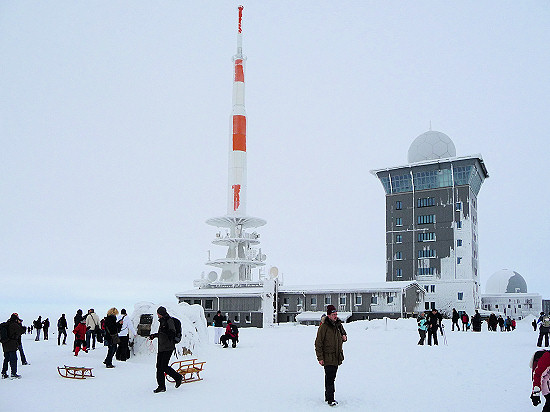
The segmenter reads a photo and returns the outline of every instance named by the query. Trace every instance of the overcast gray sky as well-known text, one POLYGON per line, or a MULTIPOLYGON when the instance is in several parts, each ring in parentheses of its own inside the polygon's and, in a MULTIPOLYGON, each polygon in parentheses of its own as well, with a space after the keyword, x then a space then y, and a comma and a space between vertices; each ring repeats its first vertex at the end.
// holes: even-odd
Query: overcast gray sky
MULTIPOLYGON (((547 251, 550 195, 546 186, 550 95, 550 3, 546 1, 434 1, 285 1, 244 3, 244 52, 247 56, 248 214, 266 219, 269 224, 259 230, 269 266, 278 266, 287 284, 383 281, 385 277, 384 190, 369 170, 406 163, 409 144, 429 127, 447 134, 455 143, 458 156, 481 153, 490 174, 478 196, 481 289, 491 274, 503 268, 515 270, 526 278, 529 290, 550 298, 547 251)), ((175 292, 192 289, 192 281, 211 268, 204 265, 209 248, 215 258, 224 250, 211 244, 217 229, 204 224, 206 219, 226 214, 227 159, 232 86, 231 56, 236 52, 237 1, 67 1, 45 2, 6 0, 0 3, 0 154, 0 270, 2 296, 0 314, 48 305, 55 300, 78 306, 128 306, 140 300, 171 300, 175 292)))

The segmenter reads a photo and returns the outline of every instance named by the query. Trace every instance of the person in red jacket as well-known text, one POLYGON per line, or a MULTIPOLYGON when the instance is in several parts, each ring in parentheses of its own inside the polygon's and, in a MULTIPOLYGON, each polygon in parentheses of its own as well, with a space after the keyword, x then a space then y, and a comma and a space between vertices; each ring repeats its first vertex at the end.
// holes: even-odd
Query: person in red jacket
POLYGON ((541 393, 545 398, 545 404, 542 411, 545 412, 550 412, 550 351, 543 350, 535 352, 531 361, 533 387, 531 397, 533 405, 536 406, 541 403, 540 397, 541 393))
POLYGON ((231 320, 229 320, 228 319, 226 328, 226 332, 220 339, 220 340, 223 346, 221 347, 227 348, 228 346, 228 340, 231 339, 232 341, 232 347, 235 348, 238 341, 238 330, 237 326, 232 324, 231 320))
POLYGON ((75 355, 73 356, 78 356, 78 354, 81 348, 81 346, 83 346, 83 350, 87 353, 88 351, 86 345, 86 322, 84 318, 80 323, 78 323, 73 331, 75 335, 75 355))

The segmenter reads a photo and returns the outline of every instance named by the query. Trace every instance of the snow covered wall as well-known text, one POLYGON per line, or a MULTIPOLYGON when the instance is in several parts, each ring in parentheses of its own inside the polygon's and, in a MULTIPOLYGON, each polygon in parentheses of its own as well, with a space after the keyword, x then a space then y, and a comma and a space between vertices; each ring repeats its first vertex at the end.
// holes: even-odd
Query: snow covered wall
MULTIPOLYGON (((182 328, 182 340, 176 345, 177 355, 187 355, 189 352, 194 353, 198 348, 206 343, 208 335, 207 328, 207 323, 202 306, 198 305, 190 305, 184 302, 177 304, 156 304, 149 302, 139 302, 134 305, 134 311, 130 316, 136 330, 140 322, 141 315, 152 315, 151 333, 158 333, 159 323, 157 314, 157 309, 160 305, 166 307, 167 311, 170 316, 178 318, 181 322, 182 328)), ((137 335, 134 339, 134 352, 136 355, 153 353, 157 353, 157 339, 151 341, 146 337, 137 335)))

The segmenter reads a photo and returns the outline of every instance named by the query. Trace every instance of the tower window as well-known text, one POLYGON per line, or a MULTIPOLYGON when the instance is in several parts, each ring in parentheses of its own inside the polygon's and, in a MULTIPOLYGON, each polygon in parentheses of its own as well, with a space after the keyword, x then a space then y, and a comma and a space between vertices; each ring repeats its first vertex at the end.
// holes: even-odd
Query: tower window
POLYGON ((402 253, 403 252, 399 251, 395 253, 395 260, 402 260, 402 253))
POLYGON ((396 270, 395 268, 395 276, 398 277, 402 277, 402 270, 401 268, 397 268, 396 270))
POLYGON ((462 246, 462 239, 457 239, 457 246, 462 246))
POLYGON ((396 201, 396 210, 402 210, 402 201, 396 201))
POLYGON ((395 242, 398 243, 402 243, 402 235, 396 235, 395 238, 395 242))
POLYGON ((403 225, 402 220, 402 218, 400 217, 398 218, 396 218, 396 226, 401 226, 403 225))

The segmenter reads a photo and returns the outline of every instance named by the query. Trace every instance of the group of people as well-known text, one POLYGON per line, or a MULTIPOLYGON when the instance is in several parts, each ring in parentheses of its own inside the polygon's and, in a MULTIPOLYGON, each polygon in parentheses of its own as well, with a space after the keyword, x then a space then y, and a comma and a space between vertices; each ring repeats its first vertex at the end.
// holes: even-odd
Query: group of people
MULTIPOLYGON (((36 331, 36 336, 35 341, 39 341, 40 339, 40 334, 42 330, 43 332, 44 340, 48 340, 48 333, 50 325, 49 317, 43 320, 41 316, 40 316, 35 320, 33 322, 33 327, 36 331)), ((32 332, 32 327, 31 330, 32 332)))
POLYGON ((510 331, 515 330, 516 326, 516 321, 508 316, 504 319, 501 314, 498 317, 492 312, 487 320, 488 326, 488 331, 497 331, 497 328, 499 328, 501 332, 506 331, 510 331))
MULTIPOLYGON (((103 362, 107 368, 114 368, 113 357, 121 361, 126 361, 130 356, 129 343, 130 331, 135 337, 137 333, 125 309, 119 310, 114 307, 108 310, 106 317, 100 320, 94 309, 89 309, 85 315, 80 308, 74 318, 74 331, 75 339, 73 351, 76 357, 80 351, 88 352, 91 344, 91 349, 95 349, 96 340, 108 347, 106 358, 103 362)), ((174 379, 176 389, 183 383, 183 377, 168 365, 177 341, 177 335, 181 340, 181 330, 177 331, 175 318, 170 316, 165 307, 160 306, 157 311, 160 326, 158 332, 150 335, 149 340, 158 339, 158 350, 156 366, 156 376, 158 387, 153 391, 157 393, 166 391, 165 380, 165 373, 174 379)), ((13 313, 7 322, 2 323, 0 327, 4 359, 2 371, 2 379, 8 378, 8 368, 11 368, 11 378, 21 378, 17 371, 17 350, 21 352, 23 364, 27 364, 22 348, 21 337, 27 330, 17 313, 13 313)), ((63 313, 57 322, 58 332, 58 345, 66 345, 66 341, 68 325, 66 317, 63 313)), ((47 335, 48 321, 46 329, 40 315, 33 325, 37 331, 45 328, 45 340, 47 335)), ((40 340, 38 331, 36 340, 40 340)))
POLYGON ((232 342, 232 347, 235 348, 238 341, 239 341, 238 336, 239 336, 238 327, 229 320, 227 320, 224 334, 224 327, 222 323, 226 321, 226 317, 222 315, 221 311, 219 309, 216 314, 213 318, 214 334, 214 344, 221 344, 223 348, 227 348, 229 340, 233 341, 232 342))

